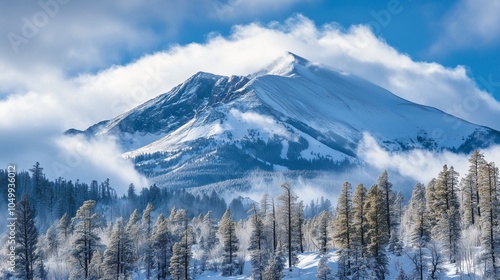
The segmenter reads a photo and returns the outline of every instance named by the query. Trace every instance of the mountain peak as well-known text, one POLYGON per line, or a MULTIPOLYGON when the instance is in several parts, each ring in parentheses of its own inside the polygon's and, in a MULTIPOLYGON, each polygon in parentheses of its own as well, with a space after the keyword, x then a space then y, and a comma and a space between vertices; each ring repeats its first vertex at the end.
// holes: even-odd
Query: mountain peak
POLYGON ((295 54, 291 52, 286 52, 286 53, 274 61, 267 67, 263 70, 256 74, 259 75, 269 75, 288 76, 288 77, 296 75, 303 68, 308 68, 312 63, 306 59, 295 54))

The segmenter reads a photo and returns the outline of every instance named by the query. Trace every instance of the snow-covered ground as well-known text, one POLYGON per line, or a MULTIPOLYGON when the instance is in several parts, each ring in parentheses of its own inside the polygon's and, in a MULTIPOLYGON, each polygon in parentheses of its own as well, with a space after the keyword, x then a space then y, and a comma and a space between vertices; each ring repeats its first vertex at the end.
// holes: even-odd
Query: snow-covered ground
MULTIPOLYGON (((298 261, 291 271, 287 268, 284 269, 283 279, 296 280, 300 280, 317 279, 316 275, 321 257, 317 252, 308 252, 298 255, 298 261)), ((413 263, 404 253, 400 256, 389 254, 388 257, 389 262, 388 267, 389 274, 385 276, 387 280, 396 278, 402 268, 410 279, 414 279, 412 276, 413 263)), ((250 275, 250 262, 246 261, 243 275, 227 277, 222 276, 217 272, 205 272, 202 274, 197 276, 196 279, 230 280, 231 279, 235 280, 248 279, 252 279, 250 275)), ((481 277, 475 276, 460 275, 456 273, 456 266, 449 264, 445 264, 443 267, 443 273, 439 274, 439 279, 481 279, 481 277)), ((338 256, 333 250, 327 254, 328 262, 328 266, 332 272, 332 277, 337 271, 337 266, 338 256)), ((427 279, 427 273, 425 273, 423 278, 427 279)))

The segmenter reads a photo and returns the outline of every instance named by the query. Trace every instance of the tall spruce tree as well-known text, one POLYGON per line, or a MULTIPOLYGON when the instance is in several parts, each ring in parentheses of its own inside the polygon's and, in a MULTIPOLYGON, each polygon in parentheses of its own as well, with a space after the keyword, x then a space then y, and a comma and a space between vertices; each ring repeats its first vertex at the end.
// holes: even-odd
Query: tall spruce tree
POLYGON ((425 267, 424 256, 425 247, 430 237, 430 229, 426 217, 426 212, 425 189, 424 185, 417 183, 413 189, 411 198, 409 202, 409 205, 405 214, 405 219, 408 224, 407 226, 410 244, 414 251, 410 258, 414 264, 416 276, 418 274, 418 279, 423 280, 425 267))
POLYGON ((476 210, 466 216, 471 216, 470 224, 475 224, 475 223, 481 215, 479 190, 479 174, 482 166, 486 165, 486 159, 485 161, 484 156, 479 150, 475 150, 469 159, 469 164, 470 162, 468 173, 472 182, 471 187, 471 204, 467 208, 476 206, 476 210), (474 219, 474 222, 471 220, 474 219))
POLYGON ((392 190, 392 184, 389 180, 387 171, 384 171, 379 177, 377 181, 378 186, 382 192, 385 209, 385 213, 387 226, 387 234, 390 235, 392 230, 393 222, 394 224, 393 217, 394 215, 392 210, 394 204, 395 196, 392 190))
POLYGON ((239 241, 236 232, 236 226, 235 222, 231 219, 231 213, 229 209, 227 209, 222 218, 219 224, 219 235, 223 245, 223 252, 222 275, 225 276, 231 276, 237 273, 237 256, 236 254, 239 248, 239 241))
POLYGON ((151 240, 151 235, 153 231, 153 225, 154 227, 153 221, 152 212, 154 208, 152 204, 148 203, 142 214, 141 223, 141 228, 142 230, 140 238, 142 239, 142 245, 140 249, 142 260, 144 264, 146 271, 146 279, 150 279, 152 270, 154 265, 154 261, 153 250, 151 240))
POLYGON ((253 211, 253 215, 249 219, 251 223, 252 230, 250 238, 250 244, 248 248, 250 253, 252 269, 252 278, 256 280, 260 280, 264 277, 262 275, 266 263, 268 258, 268 249, 267 251, 265 245, 264 224, 254 205, 253 211))
POLYGON ((498 265, 500 254, 500 242, 499 213, 500 209, 499 198, 499 172, 494 163, 489 163, 481 166, 479 173, 479 206, 481 209, 480 223, 481 227, 481 235, 480 239, 481 243, 481 259, 484 264, 484 274, 493 279, 496 279, 500 278, 500 269, 498 265))
POLYGON ((75 216, 72 220, 72 224, 75 228, 75 233, 74 246, 72 252, 74 262, 77 272, 75 272, 84 279, 89 279, 89 266, 95 251, 99 249, 100 245, 100 237, 98 236, 97 229, 102 225, 102 221, 100 215, 94 212, 95 208, 96 202, 92 200, 86 200, 83 204, 77 211, 75 216))
POLYGON ((342 186, 341 192, 338 199, 336 210, 336 215, 334 220, 334 224, 335 232, 334 237, 335 245, 346 258, 346 271, 345 269, 346 276, 349 275, 350 265, 350 256, 352 248, 353 228, 351 184, 345 181, 342 186))
POLYGON ((357 257, 364 258, 366 251, 367 240, 366 239, 367 226, 366 217, 366 212, 365 205, 367 197, 367 190, 363 184, 358 184, 355 189, 354 194, 352 200, 352 209, 353 231, 352 238, 354 245, 353 251, 355 252, 357 257))
POLYGON ((458 196, 457 197, 458 174, 452 167, 448 168, 445 164, 438 177, 435 188, 436 206, 437 204, 436 212, 431 214, 435 215, 437 223, 432 230, 437 240, 441 243, 445 253, 448 257, 448 260, 453 263, 456 262, 456 258, 459 250, 458 245, 460 237, 460 208, 458 196))
POLYGON ((150 239, 153 251, 154 259, 156 266, 156 273, 157 279, 167 279, 168 274, 168 270, 170 259, 172 255, 173 240, 172 235, 169 228, 169 222, 165 218, 163 214, 160 214, 157 219, 152 233, 150 239))
POLYGON ((118 218, 114 227, 114 229, 110 239, 110 243, 104 253, 103 269, 104 273, 104 279, 126 279, 130 278, 132 272, 134 261, 134 243, 126 228, 123 218, 118 218))
POLYGON ((297 233, 298 228, 294 228, 293 220, 295 215, 297 197, 292 190, 291 185, 287 183, 283 183, 281 186, 283 192, 278 198, 281 203, 280 212, 282 216, 283 227, 284 229, 283 235, 285 238, 283 246, 288 253, 288 266, 290 271, 292 270, 292 266, 299 246, 295 241, 294 234, 298 234, 297 233))
POLYGON ((15 212, 17 220, 15 220, 15 231, 16 233, 15 238, 16 246, 15 250, 16 254, 16 268, 17 276, 21 279, 27 279, 29 280, 34 279, 37 260, 40 258, 37 250, 38 231, 35 225, 35 212, 29 200, 28 195, 24 195, 20 201, 16 204, 15 212))
POLYGON ((327 253, 328 249, 328 245, 331 239, 331 234, 330 229, 332 217, 331 213, 327 211, 323 211, 319 214, 318 219, 316 233, 317 244, 320 254, 324 255, 327 253))
POLYGON ((385 279, 385 276, 388 272, 387 265, 388 267, 388 261, 385 248, 389 241, 388 230, 388 226, 386 214, 385 193, 375 184, 368 192, 365 206, 366 210, 367 224, 367 254, 370 259, 370 263, 369 266, 374 273, 373 277, 377 279, 385 279))
POLYGON ((182 224, 182 230, 180 240, 174 244, 173 249, 173 253, 170 261, 169 270, 172 279, 179 280, 190 280, 189 269, 191 258, 192 233, 188 221, 187 216, 185 211, 178 211, 177 214, 178 222, 182 224))

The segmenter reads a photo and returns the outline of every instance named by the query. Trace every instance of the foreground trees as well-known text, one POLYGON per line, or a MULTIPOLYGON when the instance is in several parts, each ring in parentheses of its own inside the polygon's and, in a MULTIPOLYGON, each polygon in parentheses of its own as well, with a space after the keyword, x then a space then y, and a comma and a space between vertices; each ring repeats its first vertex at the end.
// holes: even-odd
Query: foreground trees
MULTIPOLYGON (((16 267, 17 276, 22 279, 34 279, 36 266, 36 263, 39 258, 37 247, 38 235, 38 231, 35 225, 35 213, 26 194, 16 206, 15 212, 17 220, 15 220, 15 250, 17 258, 16 267)), ((14 245, 10 242, 8 242, 10 246, 14 245)))
MULTIPOLYGON (((298 259, 311 256, 318 261, 317 277, 321 279, 400 279, 440 279, 444 269, 455 269, 457 275, 473 275, 487 279, 500 278, 500 194, 499 171, 493 162, 487 162, 479 151, 471 154, 469 171, 460 179, 453 167, 445 165, 427 185, 416 183, 407 204, 401 193, 395 194, 387 172, 383 172, 378 178, 377 183, 369 188, 359 183, 354 189, 348 181, 341 185, 335 210, 328 199, 314 200, 305 207, 292 185, 287 183, 275 187, 276 196, 265 194, 260 203, 232 203, 239 206, 237 215, 228 209, 218 215, 210 211, 199 213, 206 206, 201 204, 191 212, 159 203, 155 199, 162 196, 163 190, 153 186, 136 194, 134 186, 129 187, 129 195, 112 206, 92 200, 83 201, 79 209, 72 213, 62 214, 48 224, 35 217, 34 208, 44 203, 33 203, 25 196, 16 207, 16 253, 19 257, 16 270, 17 278, 30 279, 193 279, 213 273, 234 276, 242 273, 245 264, 251 264, 250 272, 253 279, 278 279, 297 273, 295 266, 298 259), (408 260, 396 268, 396 275, 389 275, 389 259, 408 260), (333 259, 337 262, 338 271, 331 271, 333 259), (38 235, 38 223, 42 223, 44 234, 38 235), (299 256, 303 251, 315 253, 299 256)), ((93 182, 87 191, 77 191, 89 197, 98 197, 108 187, 100 188, 98 182, 93 182)), ((209 204, 222 202, 213 194, 200 196, 209 204)), ((34 172, 41 183, 46 182, 39 166, 34 172)), ((64 185, 63 180, 57 180, 58 188, 64 185)), ((179 196, 193 197, 180 191, 179 196)), ((62 210, 64 205, 56 204, 62 210)))

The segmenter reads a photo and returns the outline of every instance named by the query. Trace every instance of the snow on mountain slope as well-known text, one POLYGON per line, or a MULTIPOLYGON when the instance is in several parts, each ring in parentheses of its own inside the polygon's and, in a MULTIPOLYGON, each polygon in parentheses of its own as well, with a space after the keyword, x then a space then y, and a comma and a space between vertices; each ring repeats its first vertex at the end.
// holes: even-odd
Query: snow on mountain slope
POLYGON ((386 90, 360 78, 310 62, 293 54, 288 53, 263 70, 246 77, 233 76, 227 77, 199 72, 167 93, 159 96, 111 120, 102 122, 82 132, 72 130, 67 133, 83 133, 90 137, 109 135, 117 138, 124 151, 124 156, 134 158, 137 168, 149 176, 160 178, 157 182, 168 182, 177 181, 179 187, 199 186, 230 179, 236 179, 253 170, 333 170, 345 166, 359 163, 356 153, 357 147, 365 132, 370 133, 381 146, 389 150, 404 150, 417 148, 466 152, 500 142, 500 133, 491 129, 472 124, 430 107, 422 106, 400 98, 386 90))

